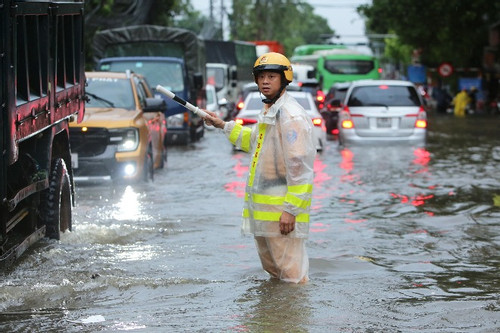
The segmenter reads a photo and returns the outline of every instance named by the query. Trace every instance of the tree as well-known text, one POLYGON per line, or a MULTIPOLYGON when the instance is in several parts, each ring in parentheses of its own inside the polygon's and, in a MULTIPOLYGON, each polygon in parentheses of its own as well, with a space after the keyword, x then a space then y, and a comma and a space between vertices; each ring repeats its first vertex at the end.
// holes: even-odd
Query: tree
POLYGON ((488 30, 491 25, 500 20, 500 1, 482 0, 467 1, 457 0, 400 0, 396 1, 386 0, 373 0, 371 5, 365 5, 358 7, 358 12, 366 18, 367 32, 384 34, 392 31, 396 34, 400 43, 409 46, 413 49, 422 51, 421 63, 434 67, 444 61, 451 62, 456 67, 481 67, 484 46, 488 45, 488 30))
POLYGON ((302 44, 323 43, 321 36, 323 34, 332 34, 335 32, 329 27, 326 19, 313 13, 313 7, 307 3, 300 0, 233 0, 233 11, 229 16, 231 31, 231 38, 237 40, 278 40, 284 45, 286 54, 291 54, 295 47, 302 44))
MULTIPOLYGON (((295 47, 303 44, 322 43, 321 34, 331 35, 335 32, 329 27, 326 19, 314 14, 312 6, 302 0, 233 0, 232 13, 228 13, 230 24, 230 39, 247 41, 258 40, 278 40, 284 45, 287 54, 291 54, 295 47)), ((189 0, 87 0, 85 4, 86 14, 85 18, 86 28, 86 44, 87 60, 92 59, 91 41, 96 31, 124 26, 144 24, 150 24, 179 27, 190 30, 208 39, 222 38, 220 24, 196 11, 189 0)), ((87 67, 91 68, 91 62, 87 61, 87 67)))

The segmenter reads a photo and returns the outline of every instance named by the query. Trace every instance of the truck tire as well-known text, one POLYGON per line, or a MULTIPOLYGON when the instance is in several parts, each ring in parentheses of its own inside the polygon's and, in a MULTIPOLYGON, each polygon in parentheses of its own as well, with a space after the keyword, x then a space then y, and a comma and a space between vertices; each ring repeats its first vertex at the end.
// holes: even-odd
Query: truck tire
POLYGON ((66 165, 62 158, 57 158, 53 162, 49 179, 49 188, 44 191, 41 195, 40 212, 42 221, 46 227, 46 237, 58 240, 60 239, 60 232, 63 232, 67 230, 72 230, 72 196, 70 179, 66 165))

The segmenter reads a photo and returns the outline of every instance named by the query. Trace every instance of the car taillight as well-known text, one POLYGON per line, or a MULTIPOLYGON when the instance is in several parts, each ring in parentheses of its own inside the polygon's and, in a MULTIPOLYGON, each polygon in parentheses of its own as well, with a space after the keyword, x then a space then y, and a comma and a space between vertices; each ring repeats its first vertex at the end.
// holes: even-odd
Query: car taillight
POLYGON ((322 123, 323 123, 323 119, 321 118, 313 118, 312 121, 314 125, 314 126, 321 127, 322 123))
POLYGON ((354 125, 352 121, 353 120, 347 119, 345 120, 343 120, 341 124, 341 127, 346 129, 350 129, 354 127, 354 125))
POLYGON ((325 101, 325 95, 323 91, 322 90, 318 90, 316 96, 316 98, 317 102, 322 103, 325 101))
POLYGON ((243 125, 248 125, 257 123, 257 121, 256 119, 240 118, 236 118, 235 121, 236 123, 245 126, 243 125))
POLYGON ((347 118, 342 120, 340 126, 345 129, 350 129, 354 128, 354 124, 352 120, 351 119, 351 115, 349 111, 349 109, 347 105, 345 105, 342 111, 342 116, 347 118))
POLYGON ((237 103, 236 107, 238 111, 242 109, 244 107, 244 103, 245 102, 241 101, 237 103))
POLYGON ((415 127, 418 128, 426 128, 427 126, 427 119, 425 111, 422 106, 421 106, 417 115, 417 119, 415 123, 415 127))

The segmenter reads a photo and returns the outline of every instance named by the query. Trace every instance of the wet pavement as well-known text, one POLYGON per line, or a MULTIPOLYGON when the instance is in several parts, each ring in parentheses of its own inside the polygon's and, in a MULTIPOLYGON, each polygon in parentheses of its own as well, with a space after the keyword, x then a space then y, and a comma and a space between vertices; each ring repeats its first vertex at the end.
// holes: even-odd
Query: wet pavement
POLYGON ((500 143, 499 118, 475 117, 464 119, 431 116, 428 143, 425 148, 398 146, 339 148, 336 141, 330 141, 315 162, 315 187, 313 192, 311 233, 307 246, 310 259, 310 282, 304 285, 294 285, 271 280, 261 268, 252 237, 241 237, 239 227, 248 155, 234 151, 219 131, 207 131, 201 142, 187 147, 169 147, 167 168, 156 173, 154 183, 127 186, 113 183, 77 184, 77 205, 74 209, 74 231, 63 235, 60 242, 44 240, 28 251, 14 267, 0 275, 0 332, 98 332, 121 331, 144 332, 498 332, 500 328, 499 274, 500 252, 500 143))

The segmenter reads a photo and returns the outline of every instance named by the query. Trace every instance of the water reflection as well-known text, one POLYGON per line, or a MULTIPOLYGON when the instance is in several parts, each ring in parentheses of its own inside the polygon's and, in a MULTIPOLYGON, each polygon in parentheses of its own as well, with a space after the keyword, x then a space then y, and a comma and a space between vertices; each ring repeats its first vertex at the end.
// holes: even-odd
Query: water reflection
POLYGON ((119 202, 114 205, 115 210, 112 215, 114 219, 121 221, 126 220, 139 220, 144 218, 144 216, 141 212, 141 204, 139 200, 140 196, 131 186, 127 186, 124 191, 119 202))
POLYGON ((312 318, 311 307, 308 293, 310 289, 308 285, 298 285, 281 282, 276 279, 262 281, 259 285, 249 288, 237 301, 245 311, 242 317, 242 323, 238 327, 238 331, 243 332, 308 332, 312 318))

